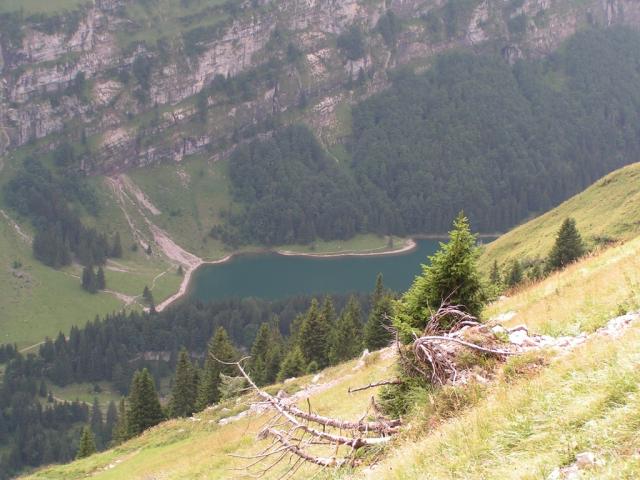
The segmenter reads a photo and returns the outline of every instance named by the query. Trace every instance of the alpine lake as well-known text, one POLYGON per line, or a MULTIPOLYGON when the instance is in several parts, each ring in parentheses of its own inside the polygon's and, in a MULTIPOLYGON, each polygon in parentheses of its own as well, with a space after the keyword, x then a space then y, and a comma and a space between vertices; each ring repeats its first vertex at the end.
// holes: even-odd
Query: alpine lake
MULTIPOLYGON (((416 248, 407 253, 382 255, 318 257, 306 256, 287 256, 274 253, 249 254, 236 256, 227 262, 219 264, 204 265, 195 272, 191 280, 188 294, 191 298, 206 302, 228 298, 251 297, 275 300, 297 295, 342 294, 354 292, 369 292, 373 290, 377 274, 382 273, 385 287, 401 293, 410 286, 416 276, 421 273, 421 264, 428 263, 428 256, 433 255, 439 247, 439 240, 431 239, 416 240, 416 248)), ((493 239, 484 239, 485 243, 493 239)))

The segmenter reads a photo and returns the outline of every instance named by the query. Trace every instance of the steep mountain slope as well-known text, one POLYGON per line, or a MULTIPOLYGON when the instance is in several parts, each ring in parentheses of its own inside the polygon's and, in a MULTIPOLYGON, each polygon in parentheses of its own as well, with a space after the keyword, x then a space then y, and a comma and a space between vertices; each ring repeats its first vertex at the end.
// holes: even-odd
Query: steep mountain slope
MULTIPOLYGON (((586 451, 594 453, 599 461, 585 471, 587 478, 618 478, 621 471, 630 479, 640 472, 636 454, 638 397, 637 386, 639 378, 637 346, 640 336, 638 318, 629 323, 614 322, 604 331, 597 332, 573 350, 546 353, 509 361, 494 383, 462 386, 419 401, 406 432, 383 453, 383 461, 371 469, 339 474, 339 478, 420 478, 427 475, 433 478, 546 478, 555 468, 573 466, 577 454, 586 451)), ((146 478, 153 476, 176 478, 240 478, 241 472, 231 469, 243 466, 245 462, 228 454, 252 455, 261 447, 253 439, 261 424, 261 416, 247 415, 227 425, 219 425, 219 418, 234 415, 246 408, 241 400, 229 410, 217 407, 185 420, 163 423, 140 437, 114 449, 71 464, 42 470, 26 478, 83 478, 88 475, 100 478, 146 478)), ((535 332, 545 331, 544 322, 530 320, 537 317, 553 326, 554 332, 587 333, 607 325, 611 318, 640 309, 639 268, 640 238, 583 260, 572 267, 487 308, 486 316, 508 325, 525 322, 535 332), (575 323, 586 303, 593 311, 602 312, 589 325, 575 323), (605 293, 593 296, 593 290, 605 293)), ((390 376, 390 364, 394 361, 384 353, 374 355, 365 366, 355 369, 353 362, 323 372, 316 387, 311 387, 310 403, 322 413, 345 418, 353 417, 365 408, 371 392, 347 393, 348 386, 361 385, 390 376)), ((306 377, 285 386, 289 392, 314 381, 306 377)), ((283 472, 269 472, 265 478, 276 478, 283 472)), ((293 478, 305 478, 309 471, 301 471, 293 478)), ((306 403, 301 396, 300 406, 305 408, 306 403)))
MULTIPOLYGON (((267 418, 266 414, 246 413, 248 398, 242 398, 237 402, 227 402, 185 420, 172 420, 147 431, 144 435, 123 445, 80 462, 35 473, 33 478, 81 478, 90 475, 100 478, 147 478, 158 475, 170 478, 200 478, 223 479, 236 478, 242 474, 237 470, 248 462, 232 455, 249 455, 256 450, 255 437, 267 418)), ((296 394, 306 406, 306 390, 310 394, 313 407, 320 412, 348 418, 355 418, 365 411, 370 400, 370 392, 348 393, 349 388, 369 383, 386 375, 394 359, 388 352, 381 354, 375 354, 366 363, 350 362, 319 373, 316 383, 310 376, 286 383, 283 388, 291 394, 296 394)), ((278 478, 289 466, 282 465, 265 478, 278 478)), ((313 469, 301 469, 299 476, 307 474, 313 469)))
POLYGON ((504 266, 514 259, 518 260, 541 258, 549 253, 558 230, 564 219, 571 217, 576 218, 577 226, 588 246, 593 247, 604 243, 629 240, 640 234, 640 211, 637 207, 640 203, 640 164, 636 163, 618 170, 606 176, 587 189, 546 213, 513 229, 485 247, 481 260, 482 268, 488 269, 495 259, 504 266))
POLYGON ((272 2, 268 1, 210 0, 136 2, 132 0, 99 0, 83 3, 72 0, 60 0, 41 7, 38 2, 4 2, 0 9, 0 73, 2 81, 0 154, 37 140, 44 147, 59 142, 60 134, 88 144, 92 152, 78 166, 84 170, 107 172, 163 161, 180 161, 184 156, 212 149, 222 153, 229 144, 273 128, 273 119, 280 117, 286 122, 300 116, 331 140, 336 138, 336 120, 342 106, 386 87, 389 72, 402 65, 427 65, 435 53, 456 47, 488 48, 510 59, 546 55, 577 30, 587 25, 639 24, 640 12, 637 2, 628 0, 550 1, 533 0, 504 2, 471 0, 440 2, 417 0, 402 1, 322 0, 272 2), (336 40, 355 25, 363 32, 365 44, 358 35, 336 40), (356 88, 361 75, 369 78, 365 88, 356 88))

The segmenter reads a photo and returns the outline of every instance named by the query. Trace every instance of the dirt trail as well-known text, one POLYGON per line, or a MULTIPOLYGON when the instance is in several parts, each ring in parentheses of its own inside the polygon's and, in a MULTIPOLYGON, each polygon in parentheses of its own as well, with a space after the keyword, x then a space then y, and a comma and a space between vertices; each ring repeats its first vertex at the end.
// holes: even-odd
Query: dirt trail
POLYGON ((119 300, 123 302, 125 306, 129 306, 135 303, 137 303, 137 299, 141 296, 132 296, 124 294, 123 293, 106 289, 108 290, 103 290, 104 293, 111 295, 115 297, 119 300))
MULTIPOLYGON (((161 311, 176 300, 185 294, 193 271, 205 262, 201 258, 182 248, 170 237, 168 233, 151 221, 147 214, 158 215, 162 212, 157 209, 140 188, 128 177, 124 175, 118 175, 107 179, 108 184, 111 188, 124 214, 136 240, 140 242, 143 247, 147 248, 150 242, 145 240, 145 236, 135 223, 127 211, 127 207, 135 208, 151 234, 153 240, 158 246, 166 258, 184 268, 185 273, 178 292, 163 302, 156 306, 156 311, 161 311)), ((163 275, 168 272, 163 272, 154 278, 153 285, 163 275)), ((228 257, 219 261, 227 261, 228 257)))
POLYGON ((0 209, 0 213, 5 219, 13 228, 17 233, 26 243, 31 244, 33 241, 32 237, 24 232, 21 228, 4 210, 0 209))
POLYGON ((115 177, 114 178, 116 182, 123 186, 126 191, 135 198, 138 204, 144 206, 145 209, 155 216, 159 216, 162 212, 157 208, 155 206, 142 190, 131 180, 131 178, 124 174, 120 174, 115 177))

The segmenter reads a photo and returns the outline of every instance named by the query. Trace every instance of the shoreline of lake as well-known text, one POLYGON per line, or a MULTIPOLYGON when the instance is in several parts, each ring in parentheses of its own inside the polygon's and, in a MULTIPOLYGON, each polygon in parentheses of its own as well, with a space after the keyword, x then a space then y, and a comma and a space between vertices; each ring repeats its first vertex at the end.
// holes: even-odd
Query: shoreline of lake
POLYGON ((284 256, 300 257, 323 258, 328 258, 347 257, 351 256, 356 257, 360 257, 390 255, 396 255, 411 252, 417 248, 417 243, 412 237, 405 240, 403 247, 391 250, 365 250, 361 252, 354 251, 344 252, 325 252, 321 253, 307 252, 299 252, 288 250, 277 250, 271 252, 284 256))
MULTIPOLYGON (((178 291, 165 300, 156 307, 156 311, 162 311, 184 297, 193 295, 203 301, 208 301, 216 299, 216 294, 211 295, 203 294, 198 286, 200 277, 196 281, 194 277, 203 267, 222 265, 225 282, 235 282, 235 286, 231 290, 225 286, 217 285, 210 290, 218 293, 219 298, 253 296, 254 290, 244 288, 245 280, 232 276, 238 268, 229 270, 228 264, 233 260, 245 262, 252 257, 259 260, 249 260, 253 262, 271 261, 277 257, 285 259, 306 259, 310 261, 332 260, 351 261, 365 261, 367 257, 380 259, 397 256, 409 256, 421 250, 425 241, 434 243, 432 250, 428 251, 420 259, 416 260, 416 265, 423 263, 426 258, 437 250, 438 241, 445 240, 446 236, 438 235, 418 235, 405 239, 398 248, 377 249, 357 251, 303 252, 280 249, 261 248, 248 251, 240 251, 232 253, 220 259, 207 261, 203 259, 193 263, 186 268, 184 277, 178 291)), ((319 287, 318 279, 314 279, 309 288, 322 292, 321 288, 330 289, 333 285, 324 284, 319 287)), ((496 239, 490 234, 484 234, 478 238, 496 239)), ((267 291, 276 292, 279 288, 267 287, 267 291)), ((248 274, 247 280, 250 284, 254 274, 248 274)), ((273 283, 273 279, 265 278, 264 282, 273 283)), ((307 268, 317 268, 309 263, 307 268)), ((328 267, 321 266, 319 272, 328 267)), ((412 270, 408 264, 405 269, 412 270)), ((267 294, 264 298, 271 298, 267 294)))
POLYGON ((241 256, 256 255, 273 254, 290 257, 325 258, 353 257, 386 256, 399 255, 409 253, 416 249, 418 244, 413 238, 407 238, 403 246, 397 249, 392 250, 374 251, 352 252, 338 252, 316 253, 299 252, 284 250, 274 250, 266 248, 260 250, 245 252, 235 252, 217 260, 206 261, 202 259, 196 264, 190 266, 186 269, 183 279, 177 292, 156 306, 155 311, 161 312, 188 294, 190 287, 192 277, 196 271, 203 267, 223 264, 241 256))

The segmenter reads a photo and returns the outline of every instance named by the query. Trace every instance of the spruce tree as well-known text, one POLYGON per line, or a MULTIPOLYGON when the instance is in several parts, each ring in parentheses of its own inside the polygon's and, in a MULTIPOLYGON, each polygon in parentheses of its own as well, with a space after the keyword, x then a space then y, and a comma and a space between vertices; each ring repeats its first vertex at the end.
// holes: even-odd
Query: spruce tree
POLYGON ((500 285, 502 281, 498 263, 497 260, 494 260, 490 273, 490 280, 491 284, 498 286, 500 285))
POLYGON ((329 330, 335 324, 337 317, 335 309, 332 298, 328 295, 324 300, 321 312, 322 322, 328 325, 329 330))
MULTIPOLYGON (((447 243, 441 243, 439 251, 429 258, 431 265, 422 265, 422 275, 416 278, 410 288, 403 296, 397 305, 394 323, 403 341, 411 341, 414 335, 422 332, 432 312, 436 311, 443 303, 450 305, 460 305, 471 315, 478 316, 484 304, 485 297, 477 267, 478 248, 476 246, 476 236, 471 233, 468 219, 461 212, 455 220, 447 243)), ((443 318, 441 328, 449 328, 451 319, 443 318)))
POLYGON ((232 375, 236 374, 233 366, 221 364, 216 359, 226 362, 231 362, 237 360, 237 354, 229 339, 227 332, 223 327, 219 327, 212 338, 209 343, 208 352, 199 386, 196 404, 197 410, 201 410, 214 403, 218 402, 220 398, 220 374, 232 375))
POLYGON ((117 418, 117 422, 114 427, 112 433, 112 441, 115 446, 125 441, 130 438, 129 434, 129 430, 127 422, 127 416, 128 418, 126 401, 123 396, 119 402, 117 418))
POLYGON ((361 353, 363 345, 361 327, 361 312, 359 302, 352 296, 336 323, 331 333, 329 353, 329 360, 332 365, 355 357, 361 353))
POLYGON ((267 356, 269 352, 271 335, 270 327, 268 323, 264 323, 260 326, 251 350, 251 356, 249 370, 253 381, 259 386, 267 384, 267 356))
POLYGON ((111 249, 110 256, 113 258, 121 258, 123 253, 122 245, 121 244, 121 240, 119 232, 115 232, 114 238, 113 245, 111 249))
POLYGON ((195 406, 197 393, 197 379, 196 372, 190 360, 187 350, 184 347, 180 352, 177 364, 172 395, 170 402, 170 415, 173 417, 184 417, 191 416, 195 410, 195 406))
POLYGON ((154 305, 154 299, 153 295, 151 291, 148 287, 149 286, 145 285, 142 296, 147 305, 152 306, 154 305))
POLYGON ((113 437, 113 433, 116 426, 118 422, 118 411, 115 403, 112 399, 108 405, 106 416, 106 419, 104 427, 104 442, 105 446, 110 444, 113 437))
POLYGON ((547 270, 550 271, 561 269, 580 258, 585 252, 585 248, 580 234, 577 229, 575 220, 572 218, 566 218, 557 234, 555 243, 549 255, 547 262, 547 270))
POLYGON ((270 331, 271 335, 270 342, 270 346, 266 360, 266 376, 265 383, 270 384, 275 382, 283 359, 285 347, 283 339, 279 329, 279 320, 276 316, 272 321, 270 331))
POLYGON ((382 273, 377 275, 376 284, 371 301, 372 307, 366 324, 364 328, 364 346, 371 351, 380 349, 388 345, 391 340, 392 335, 390 329, 391 319, 393 307, 392 298, 390 294, 384 289, 382 273))
POLYGON ((297 377, 306 373, 306 362, 299 346, 294 346, 288 353, 285 358, 278 373, 277 378, 278 381, 283 381, 288 378, 297 377))
POLYGON ((90 427, 86 426, 82 429, 82 433, 76 457, 76 459, 80 459, 85 458, 91 455, 96 452, 96 448, 94 436, 92 432, 90 427))
POLYGON ((38 395, 42 398, 45 398, 47 395, 47 389, 44 380, 41 380, 38 391, 38 395))
POLYGON ((306 314, 300 329, 298 343, 302 354, 306 363, 315 362, 319 368, 325 368, 328 364, 328 343, 331 325, 329 324, 329 320, 319 309, 317 300, 313 299, 310 307, 306 314))
POLYGON ((92 266, 88 265, 83 268, 82 275, 82 288, 90 293, 96 293, 98 289, 97 287, 97 283, 94 270, 92 266))
POLYGON ((141 371, 137 371, 133 378, 128 399, 127 423, 128 429, 128 435, 131 437, 139 435, 145 430, 160 423, 164 417, 157 395, 153 379, 146 368, 141 371))
POLYGON ((106 287, 106 280, 104 271, 102 267, 99 267, 97 271, 96 278, 96 286, 97 290, 104 290, 106 287))
POLYGON ((513 287, 517 285, 522 282, 523 278, 523 271, 521 263, 516 259, 512 261, 511 267, 508 272, 506 282, 509 287, 513 287))
POLYGON ((103 417, 98 398, 94 396, 94 399, 91 410, 90 424, 94 437, 95 442, 98 449, 102 449, 104 447, 103 436, 104 425, 103 424, 103 417))

